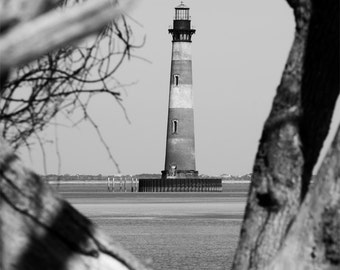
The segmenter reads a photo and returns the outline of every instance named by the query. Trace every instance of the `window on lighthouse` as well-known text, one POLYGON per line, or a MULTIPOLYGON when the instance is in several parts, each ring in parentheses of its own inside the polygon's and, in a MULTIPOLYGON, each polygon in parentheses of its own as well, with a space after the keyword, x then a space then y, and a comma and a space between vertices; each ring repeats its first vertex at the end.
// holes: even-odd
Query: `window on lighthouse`
POLYGON ((178 130, 178 120, 172 120, 172 134, 177 134, 178 130))
POLYGON ((177 86, 178 86, 179 82, 179 75, 174 75, 174 85, 177 86))

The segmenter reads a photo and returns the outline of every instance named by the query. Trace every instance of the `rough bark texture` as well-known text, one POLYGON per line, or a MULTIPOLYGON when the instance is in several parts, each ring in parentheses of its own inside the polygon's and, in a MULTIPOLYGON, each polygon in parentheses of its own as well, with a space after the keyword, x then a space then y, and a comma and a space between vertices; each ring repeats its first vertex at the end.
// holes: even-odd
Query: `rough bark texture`
POLYGON ((294 11, 296 22, 296 30, 294 42, 274 100, 271 112, 265 124, 254 166, 252 182, 249 192, 247 205, 238 246, 234 260, 233 269, 262 269, 268 264, 278 251, 297 213, 308 188, 314 166, 328 131, 336 100, 339 93, 339 4, 337 0, 327 1, 297 0, 289 2, 294 11))
POLYGON ((52 191, 53 190, 35 174, 23 166, 18 158, 2 139, 0 142, 0 260, 0 269, 9 270, 14 269, 18 270, 41 269, 135 269, 143 270, 148 269, 133 256, 100 232, 92 222, 83 216, 65 201, 52 191))
POLYGON ((303 143, 302 147, 304 158, 304 163, 302 179, 302 193, 301 199, 303 199, 308 189, 309 184, 313 168, 317 160, 324 141, 328 133, 336 101, 339 94, 339 9, 339 0, 318 1, 312 1, 313 12, 311 18, 304 62, 304 71, 302 80, 301 97, 303 116, 299 125, 301 138, 303 143))
POLYGON ((307 195, 305 200, 301 206, 298 217, 295 220, 278 255, 267 269, 272 270, 299 269, 340 269, 340 127, 330 148, 316 177, 315 181, 307 195))

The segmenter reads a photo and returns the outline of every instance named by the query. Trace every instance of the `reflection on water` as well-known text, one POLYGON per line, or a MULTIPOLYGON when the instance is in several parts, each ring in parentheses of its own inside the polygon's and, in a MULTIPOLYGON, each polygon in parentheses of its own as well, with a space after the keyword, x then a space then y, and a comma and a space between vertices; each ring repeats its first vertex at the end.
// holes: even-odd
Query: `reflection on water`
POLYGON ((161 270, 188 269, 198 270, 209 269, 230 269, 235 248, 237 243, 241 222, 241 220, 206 218, 164 218, 160 217, 154 218, 119 218, 115 219, 103 217, 92 217, 92 220, 105 230, 106 232, 119 242, 140 259, 145 260, 151 258, 153 268, 161 270))

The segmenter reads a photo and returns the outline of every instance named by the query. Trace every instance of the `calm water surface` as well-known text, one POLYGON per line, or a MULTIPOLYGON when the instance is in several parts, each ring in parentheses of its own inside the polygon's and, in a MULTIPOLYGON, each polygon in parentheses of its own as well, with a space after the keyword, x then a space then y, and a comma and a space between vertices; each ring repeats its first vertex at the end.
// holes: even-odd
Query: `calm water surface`
POLYGON ((64 195, 76 208, 91 219, 123 246, 140 259, 146 261, 152 261, 151 264, 154 269, 165 270, 188 269, 197 270, 230 269, 231 264, 239 233, 243 211, 245 204, 245 198, 225 194, 199 193, 189 195, 184 193, 170 194, 141 194, 78 193, 63 193, 64 195))
POLYGON ((188 219, 184 218, 178 219, 105 219, 94 219, 94 221, 110 235, 124 246, 140 259, 144 260, 151 258, 154 269, 220 269, 230 269, 234 251, 237 243, 241 220, 205 219, 188 219))

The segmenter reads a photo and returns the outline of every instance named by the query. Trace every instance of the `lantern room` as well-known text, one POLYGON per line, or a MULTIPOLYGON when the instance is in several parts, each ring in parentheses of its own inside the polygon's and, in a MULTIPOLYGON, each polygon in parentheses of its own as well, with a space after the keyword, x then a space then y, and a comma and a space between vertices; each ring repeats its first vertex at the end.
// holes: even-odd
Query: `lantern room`
POLYGON ((189 17, 189 8, 185 5, 184 4, 182 1, 181 4, 179 6, 175 7, 175 20, 187 20, 191 19, 189 17))
POLYGON ((191 37, 195 32, 195 30, 191 28, 191 22, 189 12, 189 7, 187 7, 182 1, 181 4, 176 7, 175 8, 175 16, 173 22, 173 28, 168 30, 171 35, 172 33, 173 38, 173 42, 191 42, 191 37))

